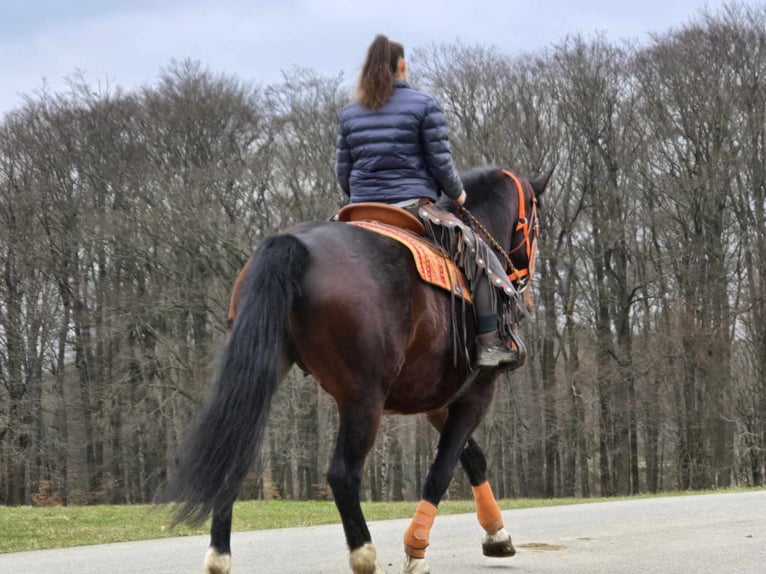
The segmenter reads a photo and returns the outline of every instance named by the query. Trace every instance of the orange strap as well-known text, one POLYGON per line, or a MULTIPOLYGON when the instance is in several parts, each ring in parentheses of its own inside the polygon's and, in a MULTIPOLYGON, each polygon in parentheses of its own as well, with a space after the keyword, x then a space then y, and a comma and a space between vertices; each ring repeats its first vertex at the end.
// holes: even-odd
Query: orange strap
POLYGON ((518 218, 520 221, 525 219, 526 211, 523 194, 523 190, 522 185, 519 179, 511 172, 506 170, 502 170, 502 174, 503 173, 513 181, 518 192, 519 196, 518 218))
POLYGON ((494 534, 503 528, 503 523, 501 510, 494 496, 489 482, 486 481, 480 485, 472 488, 475 502, 478 521, 488 534, 494 534))
MULTIPOLYGON (((531 266, 531 261, 533 257, 533 251, 536 247, 532 244, 534 240, 530 238, 532 225, 535 225, 536 215, 536 197, 532 194, 532 212, 529 218, 526 217, 526 208, 524 198, 523 184, 512 172, 505 170, 501 171, 513 181, 519 196, 518 219, 516 231, 522 231, 524 238, 524 245, 526 249, 526 254, 531 266)), ((517 281, 527 276, 531 276, 531 268, 516 270, 509 274, 509 278, 512 282, 517 281)))
POLYGON ((418 505, 409 527, 404 535, 405 553, 410 556, 416 558, 424 558, 426 549, 429 544, 429 534, 438 508, 426 500, 421 500, 418 505))

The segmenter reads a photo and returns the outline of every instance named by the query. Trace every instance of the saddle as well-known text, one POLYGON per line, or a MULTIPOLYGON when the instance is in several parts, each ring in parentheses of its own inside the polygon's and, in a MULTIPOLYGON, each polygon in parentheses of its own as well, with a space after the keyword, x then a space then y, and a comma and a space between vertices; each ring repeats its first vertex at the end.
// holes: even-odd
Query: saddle
POLYGON ((382 203, 368 202, 361 202, 344 206, 337 214, 336 219, 342 222, 350 223, 393 239, 409 249, 421 280, 451 293, 470 303, 472 302, 471 294, 464 275, 445 250, 431 240, 426 238, 426 228, 418 218, 407 210, 397 206, 382 203))
POLYGON ((425 236, 426 229, 419 219, 403 208, 383 203, 363 202, 345 205, 337 214, 337 220, 342 222, 371 221, 379 222, 394 227, 406 230, 420 236, 425 236))
POLYGON ((473 230, 465 223, 453 214, 437 207, 432 203, 425 203, 416 207, 419 218, 403 208, 383 203, 366 202, 346 205, 338 213, 337 220, 361 226, 396 240, 408 247, 413 256, 421 278, 425 281, 452 292, 471 303, 470 292, 467 286, 479 273, 485 273, 493 287, 501 291, 517 307, 523 309, 524 305, 516 305, 519 295, 496 257, 492 256, 487 245, 477 238, 473 230))

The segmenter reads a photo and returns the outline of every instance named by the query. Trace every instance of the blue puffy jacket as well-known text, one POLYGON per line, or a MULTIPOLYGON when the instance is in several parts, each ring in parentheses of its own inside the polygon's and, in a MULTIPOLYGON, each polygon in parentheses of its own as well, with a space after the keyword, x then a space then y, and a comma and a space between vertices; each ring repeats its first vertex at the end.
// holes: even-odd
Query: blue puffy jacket
POLYGON ((392 203, 415 198, 437 200, 440 190, 454 200, 460 195, 463 188, 452 159, 443 113, 435 98, 415 90, 402 80, 395 80, 395 88, 389 100, 377 110, 372 110, 354 101, 341 110, 337 143, 336 174, 341 187, 353 203, 371 201, 392 203))

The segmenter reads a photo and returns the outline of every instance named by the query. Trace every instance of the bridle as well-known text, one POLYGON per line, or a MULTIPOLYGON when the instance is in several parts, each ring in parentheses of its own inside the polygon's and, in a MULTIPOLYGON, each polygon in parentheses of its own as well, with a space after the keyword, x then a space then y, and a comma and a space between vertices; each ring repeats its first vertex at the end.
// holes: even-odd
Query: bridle
POLYGON ((533 190, 531 196, 532 208, 528 218, 526 214, 526 205, 524 193, 524 185, 514 174, 502 169, 502 173, 509 177, 514 183, 519 197, 518 208, 518 216, 515 233, 523 232, 523 241, 516 246, 511 248, 504 256, 508 265, 508 278, 517 288, 518 292, 523 292, 530 284, 534 270, 537 250, 537 238, 539 234, 539 220, 537 214, 537 199, 533 190), (514 266, 509 256, 524 247, 528 263, 526 268, 519 269, 514 266))
POLYGON ((536 208, 537 204, 536 195, 532 192, 532 205, 530 213, 527 217, 524 189, 524 185, 512 172, 501 170, 503 174, 510 178, 518 194, 518 216, 513 236, 521 232, 524 239, 515 246, 511 245, 507 252, 502 246, 480 222, 466 209, 462 206, 459 207, 460 213, 473 229, 480 233, 494 250, 498 252, 505 261, 508 278, 520 293, 524 292, 529 286, 533 275, 537 249, 536 243, 539 232, 539 221, 536 208), (527 267, 519 268, 515 266, 510 256, 523 248, 527 257, 527 267))

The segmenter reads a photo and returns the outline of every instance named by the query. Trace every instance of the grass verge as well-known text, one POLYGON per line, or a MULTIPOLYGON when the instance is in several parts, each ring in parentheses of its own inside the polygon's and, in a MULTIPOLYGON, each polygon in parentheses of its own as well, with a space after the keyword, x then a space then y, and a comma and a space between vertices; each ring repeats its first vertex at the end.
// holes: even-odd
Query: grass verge
MULTIPOLYGON (((168 526, 170 519, 170 508, 157 508, 146 505, 118 506, 99 505, 73 507, 0 507, 0 553, 4 553, 179 536, 207 534, 209 523, 197 529, 182 525, 171 530, 168 526)), ((311 526, 340 522, 334 503, 321 501, 243 501, 235 504, 233 527, 234 531, 311 526)), ((411 517, 417 502, 377 502, 363 504, 364 515, 371 521, 411 517)), ((501 509, 506 510, 604 501, 608 499, 591 498, 587 499, 509 499, 500 501, 501 509)), ((439 505, 440 515, 473 512, 474 505, 472 500, 446 500, 439 505)), ((661 496, 673 496, 702 493, 676 493, 661 496)))

